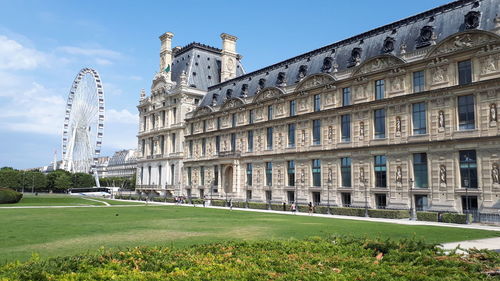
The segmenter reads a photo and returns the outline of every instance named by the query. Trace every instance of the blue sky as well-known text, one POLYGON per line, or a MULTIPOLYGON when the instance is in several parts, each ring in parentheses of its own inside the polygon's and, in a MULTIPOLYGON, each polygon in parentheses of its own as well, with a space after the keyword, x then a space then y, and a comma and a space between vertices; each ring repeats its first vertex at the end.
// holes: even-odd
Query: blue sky
POLYGON ((217 47, 221 45, 220 33, 224 32, 239 36, 237 51, 244 56, 242 62, 246 71, 249 72, 320 47, 441 5, 450 1, 434 0, 404 1, 399 0, 305 1, 71 1, 0 1, 0 167, 30 168, 50 164, 55 150, 60 154, 62 125, 66 100, 70 85, 78 71, 84 67, 92 67, 99 71, 104 84, 106 103, 106 120, 103 144, 103 155, 111 155, 115 150, 136 147, 137 117, 136 107, 140 90, 150 88, 151 80, 158 68, 159 44, 158 36, 168 30, 174 33, 173 46, 182 46, 194 41, 217 47))

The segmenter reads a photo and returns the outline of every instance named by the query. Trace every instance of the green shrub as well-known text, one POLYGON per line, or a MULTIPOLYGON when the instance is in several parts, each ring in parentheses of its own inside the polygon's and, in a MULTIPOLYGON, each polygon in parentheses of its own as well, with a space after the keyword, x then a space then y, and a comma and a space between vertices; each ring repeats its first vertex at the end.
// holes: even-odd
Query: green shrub
POLYGON ((212 200, 211 203, 212 207, 213 206, 225 207, 226 205, 225 206, 225 201, 223 200, 212 200))
POLYGON ((254 209, 260 209, 267 210, 268 208, 268 204, 266 203, 258 203, 250 202, 248 203, 249 207, 247 208, 254 209))
POLYGON ((438 213, 434 212, 426 212, 420 211, 422 212, 417 212, 417 220, 421 221, 425 221, 438 222, 438 213))
POLYGON ((317 206, 314 208, 314 212, 320 214, 328 214, 328 207, 324 206, 317 206))
POLYGON ((23 194, 13 190, 9 188, 0 188, 0 204, 7 204, 18 203, 21 199, 23 196, 23 194))
POLYGON ((34 258, 27 262, 17 262, 0 265, 0 280, 494 280, 483 272, 494 271, 500 262, 500 254, 485 250, 471 250, 469 255, 460 255, 453 253, 446 255, 437 246, 413 239, 393 240, 332 237, 330 238, 313 238, 302 240, 273 240, 236 242, 230 241, 193 246, 188 248, 138 247, 129 249, 113 250, 103 249, 96 253, 46 259, 34 258))
POLYGON ((409 211, 407 210, 396 210, 376 209, 369 209, 368 212, 369 217, 377 218, 381 218, 398 219, 409 218, 409 211))
MULTIPOLYGON (((441 217, 441 221, 447 223, 466 224, 466 216, 465 214, 451 213, 443 213, 441 217)), ((472 221, 471 219, 470 221, 472 221)))
POLYGON ((354 216, 364 217, 365 215, 365 209, 363 208, 356 208, 338 207, 334 207, 332 208, 331 209, 331 213, 335 215, 354 216))

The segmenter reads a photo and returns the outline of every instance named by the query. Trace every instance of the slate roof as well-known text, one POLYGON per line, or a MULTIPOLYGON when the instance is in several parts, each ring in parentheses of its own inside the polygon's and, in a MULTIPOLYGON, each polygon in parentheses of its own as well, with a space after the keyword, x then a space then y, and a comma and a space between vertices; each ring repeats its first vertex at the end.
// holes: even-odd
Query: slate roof
POLYGON ((391 37, 394 41, 394 51, 387 53, 401 58, 401 45, 406 44, 405 52, 411 52, 417 50, 422 27, 431 26, 433 30, 433 39, 436 45, 448 36, 466 29, 464 22, 465 15, 472 11, 480 12, 479 24, 475 29, 491 31, 495 26, 494 18, 500 13, 500 0, 459 0, 384 26, 372 30, 312 51, 224 82, 210 87, 208 92, 199 106, 211 105, 213 95, 218 94, 217 105, 221 105, 225 101, 227 89, 232 89, 232 97, 239 97, 243 83, 247 84, 249 97, 254 96, 259 88, 258 82, 261 78, 266 79, 264 87, 275 87, 279 73, 285 73, 286 85, 292 85, 298 82, 297 76, 301 65, 307 65, 307 75, 321 73, 324 59, 331 56, 338 66, 338 72, 350 67, 353 48, 361 48, 360 63, 384 53, 383 48, 386 38, 391 37))
MULTIPOLYGON (((220 83, 221 61, 221 50, 213 47, 198 43, 193 42, 173 53, 172 70, 172 80, 178 82, 183 71, 186 72, 189 86, 206 91, 209 87, 220 83)), ((237 66, 237 77, 245 74, 240 61, 238 59, 237 66)))
POLYGON ((136 163, 136 157, 135 150, 122 150, 114 153, 112 157, 110 159, 108 163, 108 166, 124 165, 125 164, 136 163))

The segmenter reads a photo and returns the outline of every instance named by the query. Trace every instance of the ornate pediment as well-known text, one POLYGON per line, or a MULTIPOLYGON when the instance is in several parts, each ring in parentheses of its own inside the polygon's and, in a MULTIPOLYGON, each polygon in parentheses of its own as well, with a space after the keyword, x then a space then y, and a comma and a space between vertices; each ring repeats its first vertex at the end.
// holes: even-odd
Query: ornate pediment
POLYGON ((296 88, 296 91, 304 91, 312 88, 316 88, 323 85, 331 83, 335 81, 333 77, 331 75, 327 74, 315 74, 307 77, 298 84, 296 88))
POLYGON ((152 84, 151 89, 152 92, 156 92, 157 90, 162 89, 169 90, 173 88, 173 86, 172 82, 169 82, 168 79, 167 74, 166 74, 163 72, 159 72, 154 76, 152 84))
POLYGON ((280 96, 284 95, 284 92, 280 89, 272 87, 268 88, 265 88, 259 91, 255 96, 253 100, 253 102, 258 102, 264 100, 280 97, 280 96))
POLYGON ((221 107, 220 111, 224 110, 241 107, 242 106, 245 104, 243 100, 240 98, 230 98, 225 101, 221 107))
POLYGON ((394 56, 390 55, 381 55, 368 60, 362 64, 353 72, 353 76, 357 75, 361 75, 369 73, 396 66, 404 63, 404 61, 394 56))
POLYGON ((459 50, 466 49, 485 44, 492 42, 500 43, 500 37, 490 32, 478 30, 472 30, 455 34, 448 37, 434 47, 427 55, 427 57, 432 57, 442 55, 448 53, 454 52, 459 50))
POLYGON ((196 109, 193 114, 193 117, 196 117, 208 114, 214 112, 214 110, 209 106, 204 106, 196 109))

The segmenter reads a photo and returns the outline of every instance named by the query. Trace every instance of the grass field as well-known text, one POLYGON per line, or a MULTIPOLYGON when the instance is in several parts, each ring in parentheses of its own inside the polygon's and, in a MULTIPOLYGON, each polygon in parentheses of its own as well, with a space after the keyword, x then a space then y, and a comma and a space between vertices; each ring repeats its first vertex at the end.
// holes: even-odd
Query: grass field
MULTIPOLYGON (((90 205, 95 206, 105 206, 105 204, 96 201, 88 200, 83 197, 75 196, 71 196, 64 194, 42 194, 36 195, 28 193, 24 193, 23 197, 19 203, 11 204, 4 204, 0 205, 0 207, 20 206, 86 206, 90 205)), ((91 198, 99 201, 103 201, 109 204, 114 205, 140 205, 144 203, 118 201, 101 198, 91 198)))
MULTIPOLYGON (((313 236, 344 235, 365 237, 398 238, 416 237, 432 243, 448 242, 500 236, 500 232, 431 226, 409 226, 375 222, 356 221, 325 218, 223 210, 198 207, 166 206, 138 206, 112 207, 74 208, 0 209, 0 263, 17 259, 26 260, 34 253, 38 253, 42 258, 83 253, 89 251, 94 251, 103 246, 107 248, 122 248, 142 245, 183 247, 196 244, 229 240, 298 239, 313 236)), ((75 201, 70 204, 81 204, 75 201)))

